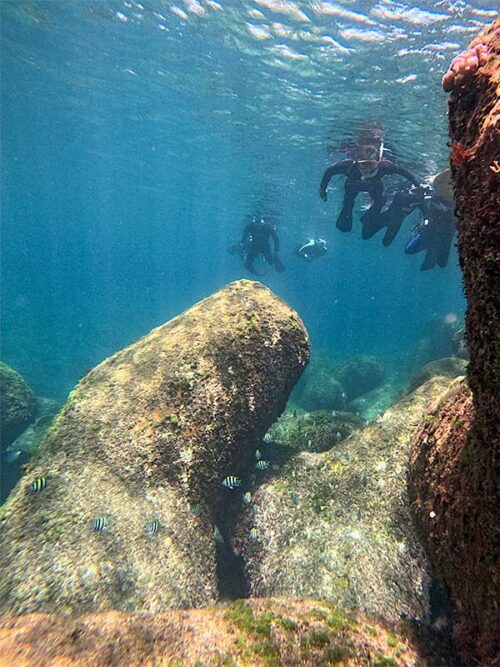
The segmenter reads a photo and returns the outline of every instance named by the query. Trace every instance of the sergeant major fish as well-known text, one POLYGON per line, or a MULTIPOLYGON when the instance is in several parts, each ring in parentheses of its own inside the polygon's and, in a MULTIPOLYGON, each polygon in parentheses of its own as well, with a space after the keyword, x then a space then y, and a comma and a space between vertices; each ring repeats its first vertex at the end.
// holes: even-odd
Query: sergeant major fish
POLYGON ((222 480, 221 484, 225 487, 232 490, 241 487, 242 480, 238 477, 231 475, 229 475, 222 480))
POLYGON ((159 531, 160 527, 160 522, 156 519, 147 523, 146 527, 146 531, 147 535, 151 536, 155 534, 159 531))
POLYGON ((95 519, 92 523, 91 528, 92 532, 101 532, 105 530, 108 524, 108 521, 106 517, 102 516, 100 516, 95 519))
POLYGON ((262 459, 261 459, 257 462, 256 467, 256 469, 261 470, 266 470, 270 467, 270 463, 269 462, 262 459))
POLYGON ((28 488, 31 493, 36 493, 40 492, 45 489, 47 485, 47 481, 45 477, 40 477, 38 478, 37 478, 30 484, 28 488))

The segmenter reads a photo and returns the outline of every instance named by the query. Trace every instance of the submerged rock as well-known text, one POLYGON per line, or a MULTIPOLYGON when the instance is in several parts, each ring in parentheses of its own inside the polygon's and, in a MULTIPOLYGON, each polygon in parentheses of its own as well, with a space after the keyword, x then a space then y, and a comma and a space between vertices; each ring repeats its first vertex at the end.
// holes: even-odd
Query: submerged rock
POLYGON ((81 380, 52 426, 23 479, 2 509, 0 539, 0 611, 19 614, 37 610, 76 613, 112 608, 124 610, 149 611, 214 603, 218 596, 213 529, 212 506, 216 499, 232 492, 220 484, 227 475, 237 475, 253 456, 254 445, 284 408, 291 389, 308 361, 309 343, 301 320, 287 305, 259 283, 238 280, 100 364, 81 380), (42 477, 39 492, 33 493, 30 486, 42 477))
POLYGON ((176 611, 154 615, 125 614, 116 611, 70 618, 45 614, 31 614, 20 618, 9 617, 0 622, 0 667, 30 667, 63 664, 67 667, 118 665, 125 667, 188 667, 241 665, 247 667, 295 666, 312 667, 335 665, 421 667, 444 664, 421 653, 420 647, 408 627, 389 628, 378 620, 361 615, 344 613, 324 601, 306 600, 240 600, 228 605, 203 609, 176 611))
POLYGON ((3 450, 14 441, 29 425, 33 420, 36 410, 36 401, 35 394, 19 373, 4 363, 0 361, 0 420, 1 446, 3 450))
POLYGON ((393 405, 401 394, 401 390, 392 382, 388 382, 356 399, 349 403, 347 407, 357 413, 364 421, 371 421, 384 413, 386 409, 393 405))
POLYGON ((465 374, 467 367, 467 361, 457 357, 447 357, 431 362, 422 367, 418 372, 413 374, 409 381, 408 390, 412 391, 431 378, 437 376, 443 376, 452 379, 465 374))
POLYGON ((410 440, 428 402, 443 394, 450 382, 442 377, 433 379, 402 399, 373 424, 354 434, 331 451, 319 454, 299 453, 277 471, 270 471, 265 481, 253 491, 253 504, 242 509, 232 546, 243 558, 252 596, 322 597, 344 608, 355 608, 379 614, 392 621, 404 616, 428 622, 439 610, 431 611, 429 591, 431 581, 430 566, 412 524, 406 485, 406 474, 410 440))
POLYGON ((334 411, 317 411, 298 415, 288 412, 284 413, 271 428, 268 433, 272 441, 296 451, 303 451, 320 452, 330 449, 349 436, 354 431, 364 425, 364 420, 352 412, 334 411))
POLYGON ((453 609, 454 634, 464 664, 500 665, 500 615, 499 514, 500 500, 499 470, 500 450, 500 339, 497 328, 500 317, 499 279, 500 273, 500 226, 498 220, 500 206, 499 121, 500 21, 498 19, 475 39, 449 72, 448 87, 453 92, 449 104, 449 125, 452 142, 451 161, 455 195, 459 254, 468 306, 466 316, 466 337, 470 355, 466 378, 473 397, 464 384, 455 387, 446 400, 424 421, 413 442, 411 485, 415 514, 437 571, 448 589, 453 609), (484 46, 485 57, 476 58, 466 77, 454 78, 468 62, 478 44, 484 46))
POLYGON ((347 360, 336 372, 336 377, 343 387, 346 393, 348 400, 353 400, 377 387, 383 382, 385 374, 384 366, 379 360, 374 357, 365 355, 360 355, 347 360))
POLYGON ((327 370, 317 368, 316 371, 308 376, 301 394, 299 402, 304 409, 309 411, 341 409, 345 404, 345 395, 343 387, 333 375, 327 370))

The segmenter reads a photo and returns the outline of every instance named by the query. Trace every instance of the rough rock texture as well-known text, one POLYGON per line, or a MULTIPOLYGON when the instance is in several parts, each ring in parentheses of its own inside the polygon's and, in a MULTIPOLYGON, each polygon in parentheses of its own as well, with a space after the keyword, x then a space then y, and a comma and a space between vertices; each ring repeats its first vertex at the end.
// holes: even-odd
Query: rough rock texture
POLYGON ((397 385, 392 381, 390 381, 352 401, 348 404, 347 409, 355 412, 366 421, 371 421, 384 413, 386 409, 394 404, 402 394, 401 387, 397 385))
POLYGON ((271 440, 293 450, 318 452, 330 449, 346 438, 354 431, 364 426, 364 421, 354 413, 338 411, 316 411, 299 415, 288 412, 284 413, 268 432, 271 440))
POLYGON ((37 405, 34 393, 24 380, 21 375, 4 363, 0 361, 0 421, 1 445, 3 450, 14 441, 28 426, 32 421, 35 415, 37 405))
MULTIPOLYGON (((447 586, 454 612, 454 634, 465 664, 500 664, 500 576, 499 569, 500 483, 500 337, 498 331, 500 316, 500 164, 499 124, 500 120, 500 21, 498 20, 473 41, 487 46, 488 59, 479 59, 478 68, 458 80, 449 103, 449 122, 452 141, 451 164, 455 191, 459 254, 468 306, 466 317, 466 338, 471 358, 466 377, 473 396, 473 413, 466 387, 456 388, 436 414, 432 424, 424 424, 413 442, 413 467, 410 482, 417 519, 425 537, 437 571, 447 586), (435 522, 429 522, 429 511, 435 511, 437 515, 435 522), (471 429, 465 427, 472 418, 471 429)), ((471 52, 469 48, 461 62, 465 63, 471 52)))
POLYGON ((374 357, 364 355, 360 355, 347 360, 337 371, 336 375, 337 379, 343 386, 349 400, 353 400, 366 393, 374 389, 383 382, 385 373, 382 363, 374 357))
POLYGON ((259 487, 253 490, 253 504, 242 509, 232 547, 243 557, 252 596, 286 595, 296 597, 319 597, 327 599, 344 608, 353 607, 380 614, 390 620, 397 620, 401 614, 427 622, 431 616, 429 600, 430 571, 428 562, 412 524, 405 480, 410 440, 428 402, 445 392, 451 382, 445 378, 434 378, 386 411, 376 422, 355 434, 327 453, 300 453, 278 470, 270 469, 259 487))
POLYGON ((300 405, 306 410, 324 410, 341 409, 345 403, 345 396, 343 387, 334 377, 325 370, 317 370, 313 375, 309 376, 305 385, 300 398, 300 405))
POLYGON ((9 617, 0 622, 0 667, 147 667, 237 667, 326 667, 330 665, 355 665, 359 667, 425 667, 442 663, 423 654, 409 627, 389 628, 376 619, 341 612, 323 601, 300 601, 280 599, 239 601, 227 606, 150 615, 126 614, 116 611, 70 618, 44 614, 32 614, 22 617, 9 617))
POLYGON ((216 601, 217 592, 212 505, 225 490, 220 481, 228 474, 237 475, 253 454, 253 446, 284 408, 288 396, 309 357, 308 335, 296 313, 258 282, 238 281, 220 291, 100 364, 81 380, 47 434, 39 453, 1 511, 0 556, 0 611, 5 612, 51 611, 84 613, 109 608, 138 611, 159 611, 178 606, 198 606, 216 601), (90 525, 98 516, 106 516, 109 526, 102 532, 91 532, 90 525), (31 493, 27 486, 43 475, 48 485, 41 493, 31 493), (148 537, 145 526, 152 520, 160 521, 160 531, 148 537))
POLYGON ((413 374, 410 379, 408 385, 408 390, 412 391, 431 378, 435 376, 443 376, 452 379, 465 374, 467 367, 467 361, 457 357, 446 357, 429 363, 422 367, 418 372, 413 374))
POLYGON ((465 338, 465 328, 461 327, 455 332, 453 336, 453 348, 454 356, 459 357, 466 360, 469 360, 469 353, 467 348, 467 344, 465 338))

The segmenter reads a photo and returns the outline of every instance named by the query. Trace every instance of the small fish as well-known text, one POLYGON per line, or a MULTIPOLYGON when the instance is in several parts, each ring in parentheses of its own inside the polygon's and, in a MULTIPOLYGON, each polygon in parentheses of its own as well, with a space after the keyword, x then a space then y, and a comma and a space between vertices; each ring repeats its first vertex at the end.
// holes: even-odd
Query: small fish
POLYGON ((229 475, 222 480, 221 484, 225 487, 232 490, 241 487, 242 480, 238 477, 231 475, 229 475))
POLYGON ((243 502, 248 505, 251 504, 252 500, 252 496, 251 492, 248 491, 243 494, 243 502))
POLYGON ((256 469, 261 470, 266 470, 269 468, 270 464, 269 462, 262 459, 258 461, 256 465, 256 469))
POLYGON ((30 484, 29 489, 30 492, 35 493, 40 492, 45 489, 47 485, 47 481, 45 477, 41 477, 36 479, 30 484))
POLYGON ((101 532, 105 530, 108 524, 108 521, 106 517, 102 516, 100 516, 95 519, 92 523, 91 528, 92 532, 101 532))
POLYGON ((147 523, 146 528, 146 533, 150 536, 155 534, 159 531, 160 527, 160 522, 156 519, 147 523))
POLYGON ((257 540, 258 536, 258 532, 256 528, 254 526, 250 531, 250 539, 253 541, 257 540))
POLYGON ((224 543, 224 540, 220 531, 216 524, 215 526, 214 524, 213 535, 214 539, 217 543, 222 544, 224 543))
POLYGON ((294 409, 292 414, 293 416, 293 418, 297 418, 297 411, 298 410, 294 409))
POLYGON ((255 456, 257 460, 260 460, 262 457, 262 455, 259 449, 257 449, 255 453, 255 456))
POLYGON ((201 512, 201 507, 200 503, 196 503, 195 505, 191 506, 190 511, 192 515, 196 517, 200 516, 201 512))
POLYGON ((263 438, 263 442, 267 444, 271 443, 272 441, 272 436, 268 433, 266 433, 263 438))

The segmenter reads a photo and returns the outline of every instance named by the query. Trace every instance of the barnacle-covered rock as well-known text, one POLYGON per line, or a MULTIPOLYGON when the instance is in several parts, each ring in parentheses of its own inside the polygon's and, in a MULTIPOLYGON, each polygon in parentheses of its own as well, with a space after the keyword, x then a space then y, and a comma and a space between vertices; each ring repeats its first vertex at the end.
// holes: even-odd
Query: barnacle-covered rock
MULTIPOLYGON (((415 514, 437 572, 447 587, 453 609, 454 635, 464 664, 500 665, 500 616, 499 612, 500 576, 498 527, 500 522, 500 469, 500 337, 497 330, 500 317, 500 227, 498 214, 500 207, 499 125, 500 121, 500 19, 473 40, 461 63, 481 44, 487 49, 487 59, 476 57, 477 67, 471 68, 460 78, 455 77, 449 108, 449 124, 452 141, 451 161, 455 195, 459 254, 468 306, 466 317, 466 338, 470 356, 467 372, 467 385, 457 386, 421 427, 413 441, 410 484, 415 514)), ((451 72, 457 72, 455 61, 451 72)))
POLYGON ((124 667, 209 667, 239 665, 246 667, 296 666, 311 667, 334 665, 421 667, 445 664, 421 652, 421 647, 404 624, 399 627, 389 627, 376 618, 340 611, 324 601, 311 600, 269 599, 265 600, 238 600, 228 605, 192 610, 176 610, 160 614, 127 614, 114 611, 70 618, 45 614, 32 614, 22 617, 9 617, 0 622, 0 667, 30 667, 60 664, 69 667, 120 665, 124 667))
POLYGON ((425 365, 417 372, 412 375, 407 386, 410 392, 434 376, 443 376, 451 379, 465 374, 467 367, 467 361, 458 357, 446 357, 431 362, 425 365))
POLYGON ((364 420, 354 413, 342 411, 316 411, 297 415, 292 412, 285 412, 269 430, 268 435, 272 441, 288 448, 293 451, 307 451, 316 452, 325 451, 333 447, 364 425, 364 420))
POLYGON ((36 401, 35 394, 19 373, 4 363, 0 361, 0 421, 1 445, 3 449, 12 443, 28 426, 33 420, 36 410, 36 401))
POLYGON ((237 475, 253 455, 255 441, 261 437, 284 408, 291 389, 308 361, 309 345, 305 328, 296 313, 260 283, 238 280, 98 365, 80 381, 43 441, 26 474, 2 508, 0 538, 0 611, 22 613, 33 611, 83 612, 107 609, 156 611, 181 606, 197 606, 214 602, 218 597, 213 529, 212 506, 220 495, 229 491, 220 485, 225 475, 237 475), (38 493, 30 492, 29 485, 40 476, 46 478, 46 487, 38 493), (106 529, 94 532, 89 528, 97 517, 106 518, 106 529), (147 535, 146 525, 158 520, 158 529, 147 535))
MULTIPOLYGON (((430 609, 431 572, 429 564, 412 523, 406 485, 409 443, 429 401, 434 400, 446 391, 451 381, 438 376, 398 402, 373 423, 353 434, 330 451, 319 453, 300 452, 277 469, 273 464, 253 490, 251 505, 242 506, 232 546, 243 559, 252 596, 318 597, 330 600, 344 609, 353 607, 379 614, 392 621, 404 616, 424 622, 441 611, 430 609)), ((271 443, 266 454, 274 465, 271 443)))

